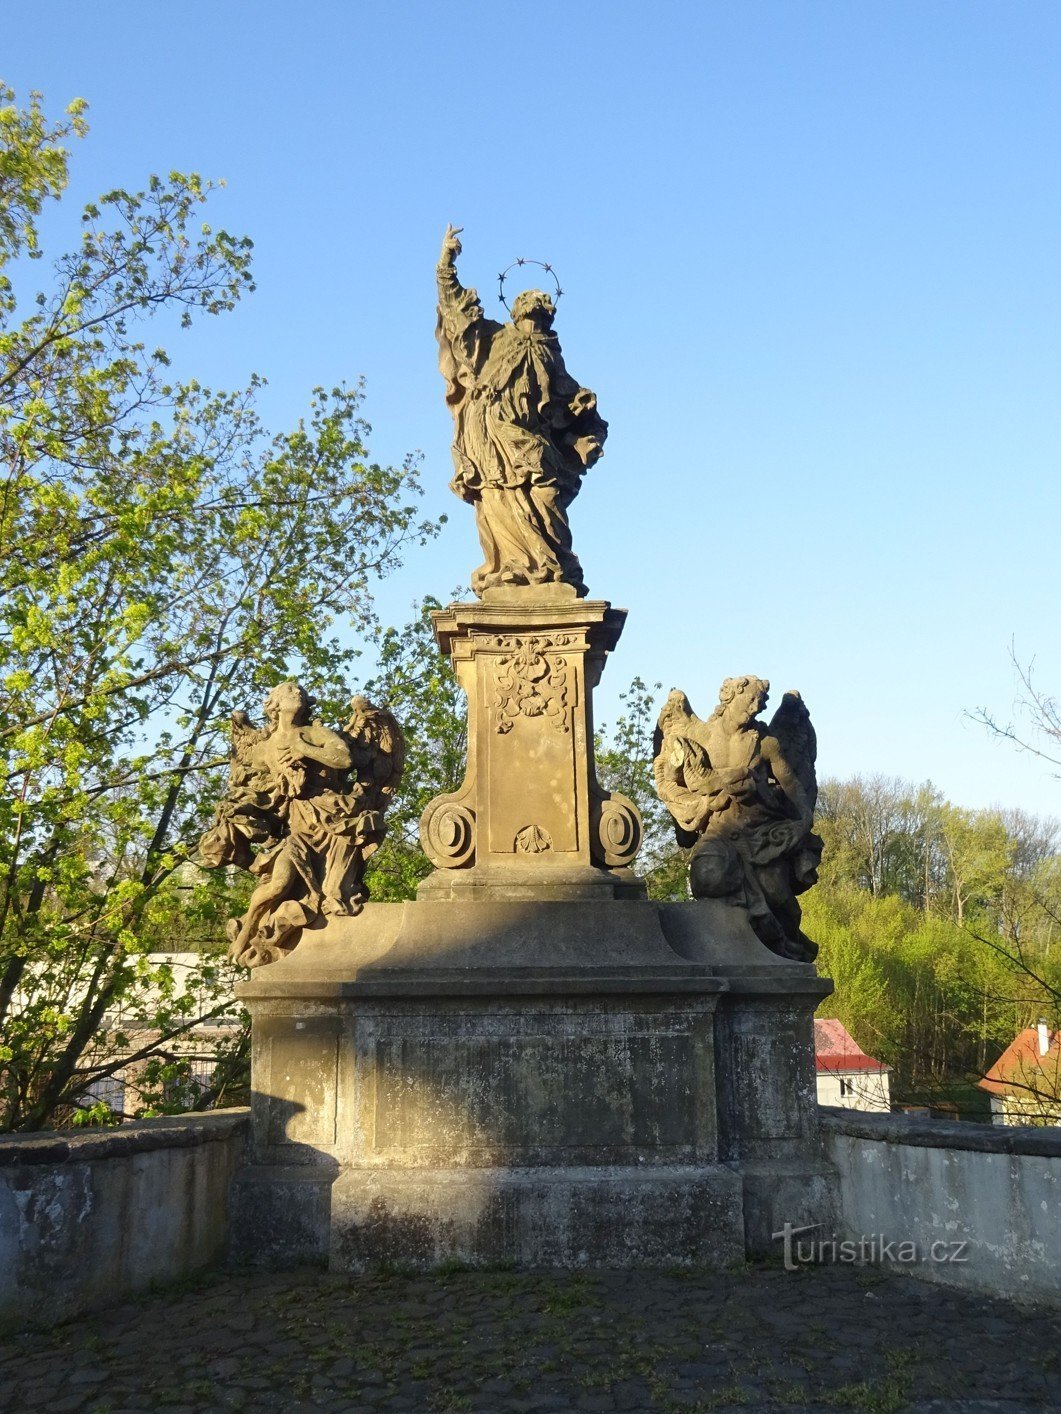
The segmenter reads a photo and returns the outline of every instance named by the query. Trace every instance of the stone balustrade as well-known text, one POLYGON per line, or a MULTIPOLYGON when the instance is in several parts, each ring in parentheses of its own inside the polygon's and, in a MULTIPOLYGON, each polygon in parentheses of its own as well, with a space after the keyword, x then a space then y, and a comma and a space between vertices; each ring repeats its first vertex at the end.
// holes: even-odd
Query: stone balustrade
POLYGON ((821 1107, 825 1149, 839 1175, 843 1238, 876 1245, 866 1250, 872 1259, 903 1269, 921 1278, 1019 1300, 1061 1302, 1061 1130, 1054 1128, 1015 1128, 821 1107))
POLYGON ((50 1132, 0 1137, 0 1327, 55 1322, 104 1306, 156 1283, 170 1282, 199 1270, 222 1255, 228 1237, 230 1184, 241 1162, 249 1123, 249 1110, 235 1109, 212 1113, 165 1117, 133 1123, 115 1129, 50 1132))

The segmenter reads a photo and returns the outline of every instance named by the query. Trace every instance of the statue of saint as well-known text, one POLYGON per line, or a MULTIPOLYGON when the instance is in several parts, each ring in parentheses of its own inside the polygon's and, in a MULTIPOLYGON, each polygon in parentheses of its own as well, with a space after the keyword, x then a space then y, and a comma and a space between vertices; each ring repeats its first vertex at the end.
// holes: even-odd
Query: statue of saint
POLYGON ((608 426, 597 413, 595 394, 576 383, 567 372, 553 324, 555 306, 549 295, 535 289, 519 294, 511 305, 511 322, 503 325, 485 318, 475 290, 461 287, 454 263, 461 250, 459 229, 449 226, 437 268, 440 369, 446 381, 446 399, 455 420, 453 492, 474 506, 485 563, 470 577, 475 594, 496 586, 530 586, 557 582, 571 585, 579 597, 587 593, 579 561, 573 552, 567 513, 585 472, 600 457, 608 426))
POLYGON ((265 700, 265 729, 254 728, 245 712, 232 713, 232 758, 227 792, 217 808, 214 825, 200 843, 200 859, 205 867, 239 866, 259 879, 243 918, 229 921, 230 955, 240 964, 253 968, 286 955, 297 945, 302 929, 323 916, 358 914, 369 894, 364 883, 365 864, 385 837, 384 813, 400 781, 404 760, 404 740, 394 716, 355 696, 351 701, 351 715, 343 731, 333 731, 312 717, 312 700, 297 682, 287 681, 274 688, 265 700))
POLYGON ((806 708, 798 693, 787 692, 768 727, 755 720, 766 705, 769 683, 751 675, 724 681, 718 706, 706 722, 695 716, 684 693, 672 690, 661 712, 654 740, 654 770, 658 794, 674 818, 678 844, 691 848, 690 885, 694 897, 724 897, 747 908, 753 929, 766 946, 783 957, 811 962, 818 948, 802 931, 798 896, 816 882, 823 842, 812 830, 817 790, 815 773, 816 737, 806 708))

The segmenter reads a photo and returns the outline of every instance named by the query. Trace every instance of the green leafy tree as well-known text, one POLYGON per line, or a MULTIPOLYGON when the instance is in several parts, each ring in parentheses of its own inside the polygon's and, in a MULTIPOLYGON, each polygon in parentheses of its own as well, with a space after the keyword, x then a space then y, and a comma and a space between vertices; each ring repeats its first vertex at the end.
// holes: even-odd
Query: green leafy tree
POLYGON ((998 902, 1004 890, 1004 882, 1012 862, 1013 849, 1005 824, 997 812, 967 810, 946 803, 940 810, 938 827, 940 848, 946 864, 947 879, 954 920, 960 927, 964 925, 971 905, 985 909, 998 902))
POLYGON ((605 788, 619 791, 629 797, 640 811, 644 827, 644 841, 634 869, 644 877, 650 897, 661 900, 681 900, 687 897, 686 883, 688 852, 676 845, 672 818, 657 795, 653 766, 653 737, 659 713, 661 683, 649 688, 640 677, 635 677, 628 689, 618 695, 622 708, 612 728, 604 727, 597 735, 595 750, 599 781, 605 788))
POLYGON ((1054 940, 1051 924, 1061 915, 1061 826, 1053 819, 1043 820, 1020 809, 1008 809, 1000 814, 1010 845, 1010 858, 998 899, 998 929, 1009 941, 1042 939, 1048 953, 1054 940))
MULTIPOLYGON (((463 781, 467 756, 467 702, 448 658, 441 653, 434 636, 431 614, 442 606, 438 600, 428 597, 414 607, 415 618, 401 629, 387 628, 378 638, 378 672, 362 689, 374 702, 386 704, 399 720, 406 739, 407 756, 402 782, 387 815, 387 836, 371 863, 367 879, 372 898, 378 901, 414 898, 417 885, 433 868, 419 845, 419 819, 430 800, 440 794, 457 790, 463 781)), ((452 597, 461 598, 460 589, 452 597)))
POLYGON ((825 842, 821 880, 828 887, 853 885, 867 890, 876 897, 894 893, 916 904, 924 904, 938 888, 936 877, 938 862, 934 853, 935 817, 942 799, 929 782, 915 788, 900 779, 879 776, 856 776, 845 781, 824 780, 820 787, 817 811, 817 827, 825 842))
POLYGON ((814 889, 806 896, 805 925, 820 946, 818 968, 835 981, 835 993, 822 1004, 826 1014, 838 1016, 857 1040, 893 1068, 892 1098, 912 1100, 957 1091, 985 1107, 970 1087, 983 1070, 984 1056, 995 1057, 1023 1022, 1004 967, 979 945, 971 934, 946 918, 930 915, 893 894, 875 898, 868 890, 848 886, 814 889))
MULTIPOLYGON (((149 320, 222 315, 252 288, 249 241, 200 222, 213 186, 194 175, 153 176, 143 192, 112 191, 84 211, 78 248, 55 261, 52 283, 23 308, 11 277, 20 258, 40 256, 37 220, 44 202, 60 196, 67 182, 67 141, 85 132, 83 103, 49 124, 36 97, 22 110, 6 87, 0 90, 0 530, 6 553, 0 575, 0 734, 4 788, 0 807, 0 1128, 38 1128, 68 1113, 115 1064, 114 1044, 152 1035, 157 1049, 232 1002, 214 960, 204 963, 203 986, 169 993, 149 960, 187 913, 187 866, 220 789, 227 755, 224 727, 231 709, 257 706, 277 679, 299 673, 329 712, 342 713, 354 651, 335 635, 336 619, 365 632, 372 626, 371 584, 398 564, 403 550, 435 529, 417 516, 417 466, 381 467, 368 459, 359 388, 316 389, 294 430, 271 437, 255 413, 256 377, 241 392, 219 392, 170 376, 168 355, 144 337, 149 320)), ((225 877, 192 885, 201 917, 215 928, 230 903, 225 877)))

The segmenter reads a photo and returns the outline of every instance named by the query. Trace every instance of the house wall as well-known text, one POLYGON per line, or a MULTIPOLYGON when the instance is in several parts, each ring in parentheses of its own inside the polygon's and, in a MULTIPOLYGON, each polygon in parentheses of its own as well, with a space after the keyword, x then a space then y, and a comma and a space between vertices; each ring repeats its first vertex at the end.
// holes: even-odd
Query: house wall
POLYGON ((826 1151, 839 1172, 843 1234, 848 1240, 876 1240, 878 1256, 882 1237, 892 1244, 914 1243, 918 1260, 898 1260, 898 1245, 891 1263, 920 1278, 1017 1299, 1061 1303, 1061 1133, 1051 1129, 1021 1129, 823 1108, 821 1112, 826 1151))
POLYGON ((0 1138, 0 1329, 36 1323, 50 1324, 125 1297, 156 1282, 169 1282, 203 1268, 221 1254, 228 1236, 230 1183, 242 1159, 250 1111, 241 1109, 142 1121, 111 1130, 50 1132, 0 1138))
POLYGON ((1061 1127, 1061 1105, 1054 1106, 1048 1101, 1032 1097, 1013 1095, 998 1096, 990 1095, 992 1123, 1010 1126, 1028 1126, 1032 1125, 1061 1127))
POLYGON ((817 1071, 816 1076, 818 1105, 862 1110, 886 1112, 890 1111, 890 1083, 888 1072, 849 1072, 817 1071))

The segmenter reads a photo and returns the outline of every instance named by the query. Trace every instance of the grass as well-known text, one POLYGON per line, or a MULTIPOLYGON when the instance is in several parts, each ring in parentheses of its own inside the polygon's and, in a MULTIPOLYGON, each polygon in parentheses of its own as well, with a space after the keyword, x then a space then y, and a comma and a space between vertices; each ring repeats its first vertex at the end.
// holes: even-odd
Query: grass
POLYGON ((818 1394, 816 1398, 821 1402, 837 1408, 859 1411, 863 1414, 900 1414, 909 1402, 909 1381, 893 1376, 883 1381, 872 1383, 868 1381, 841 1386, 834 1390, 818 1394))

